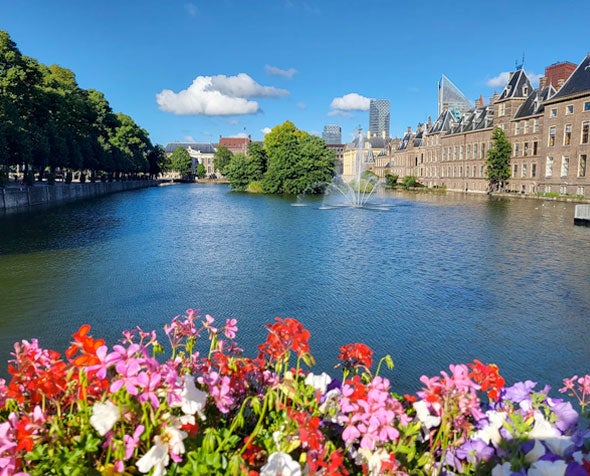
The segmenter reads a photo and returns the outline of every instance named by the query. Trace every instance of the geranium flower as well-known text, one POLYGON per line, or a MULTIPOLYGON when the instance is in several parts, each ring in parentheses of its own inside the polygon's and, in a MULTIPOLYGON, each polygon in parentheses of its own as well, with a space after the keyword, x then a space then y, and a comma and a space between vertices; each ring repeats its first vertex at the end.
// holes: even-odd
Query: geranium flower
POLYGON ((301 476, 302 472, 299 463, 293 460, 289 454, 281 452, 275 452, 269 456, 267 463, 260 469, 260 476, 301 476))
POLYGON ((372 366, 372 362, 373 350, 365 344, 361 343, 352 343, 340 347, 340 352, 338 359, 344 362, 345 367, 349 369, 355 369, 361 367, 368 369, 372 366))
POLYGON ((93 406, 93 413, 89 420, 92 427, 102 436, 109 432, 120 418, 121 414, 118 406, 107 400, 105 403, 96 402, 93 406))
POLYGON ((177 462, 182 461, 179 455, 184 454, 185 450, 183 441, 188 434, 173 427, 166 427, 162 435, 158 435, 154 437, 154 446, 137 461, 137 467, 140 472, 147 473, 153 468, 153 476, 163 476, 169 463, 170 459, 177 462))

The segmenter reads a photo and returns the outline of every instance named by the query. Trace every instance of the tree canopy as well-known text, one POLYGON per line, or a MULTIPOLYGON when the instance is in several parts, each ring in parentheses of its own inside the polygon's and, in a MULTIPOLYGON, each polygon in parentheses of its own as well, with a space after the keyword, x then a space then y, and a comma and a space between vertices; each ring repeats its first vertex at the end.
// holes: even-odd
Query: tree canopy
POLYGON ((164 161, 162 151, 154 147, 147 132, 136 124, 131 117, 121 113, 114 113, 104 95, 96 90, 80 88, 72 71, 57 65, 46 66, 33 59, 22 54, 7 32, 0 30, 0 170, 12 165, 22 165, 26 171, 35 169, 41 177, 45 171, 53 172, 57 169, 90 170, 94 177, 99 171, 117 175, 143 173, 158 174, 164 161))
POLYGON ((511 173, 510 168, 510 158, 512 149, 511 145, 504 132, 501 128, 495 128, 492 137, 492 145, 488 151, 486 163, 486 173, 489 183, 489 190, 492 191, 502 190, 510 177, 511 173))
POLYGON ((189 176, 192 172, 192 160, 188 151, 183 147, 177 147, 173 152, 170 157, 170 165, 171 169, 179 173, 184 176, 189 176))
POLYGON ((231 160, 233 155, 231 151, 227 147, 221 146, 217 148, 217 149, 214 155, 213 161, 215 170, 218 170, 222 175, 226 175, 226 169, 229 164, 231 160))

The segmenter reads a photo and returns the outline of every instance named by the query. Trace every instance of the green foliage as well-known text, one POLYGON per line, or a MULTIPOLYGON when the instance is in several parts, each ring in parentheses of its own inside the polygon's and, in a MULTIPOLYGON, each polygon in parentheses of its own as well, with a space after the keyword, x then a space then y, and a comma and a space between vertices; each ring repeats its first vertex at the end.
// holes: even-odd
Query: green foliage
POLYGON ((184 176, 190 175, 192 171, 192 160, 189 153, 186 149, 182 147, 177 147, 174 151, 170 157, 170 163, 171 169, 179 173, 184 176))
POLYGON ((215 170, 219 171, 222 175, 226 175, 226 170, 233 156, 232 152, 227 148, 222 146, 217 149, 214 155, 213 161, 215 170))
POLYGON ((495 128, 492 137, 492 146, 488 151, 486 163, 486 173, 489 183, 489 188, 491 191, 496 190, 502 190, 510 177, 510 158, 512 147, 504 132, 501 128, 495 128))
POLYGON ((314 193, 322 193, 333 177, 334 163, 334 152, 326 147, 325 143, 322 139, 297 129, 293 123, 287 121, 281 125, 277 126, 265 137, 264 146, 268 155, 268 166, 261 183, 264 193, 283 193, 287 194, 314 193))
POLYGON ((386 186, 391 187, 395 187, 399 178, 399 176, 395 174, 389 174, 389 173, 385 175, 386 186))
POLYGON ((200 163, 199 163, 196 168, 196 169, 195 173, 198 178, 204 178, 206 175, 206 169, 204 165, 200 163))
POLYGON ((6 32, 0 30, 0 165, 24 164, 40 174, 48 167, 52 173, 58 168, 112 172, 121 174, 148 172, 147 156, 153 148, 146 131, 140 128, 129 116, 114 114, 103 94, 97 91, 80 89, 73 71, 56 65, 46 66, 22 54, 6 32))
POLYGON ((409 176, 404 177, 401 183, 402 186, 407 189, 410 188, 414 188, 420 186, 416 176, 411 175, 409 176))
POLYGON ((232 189, 238 191, 245 191, 251 181, 256 180, 256 178, 250 176, 249 169, 248 158, 242 154, 234 154, 232 157, 230 162, 225 169, 225 174, 229 182, 232 189))

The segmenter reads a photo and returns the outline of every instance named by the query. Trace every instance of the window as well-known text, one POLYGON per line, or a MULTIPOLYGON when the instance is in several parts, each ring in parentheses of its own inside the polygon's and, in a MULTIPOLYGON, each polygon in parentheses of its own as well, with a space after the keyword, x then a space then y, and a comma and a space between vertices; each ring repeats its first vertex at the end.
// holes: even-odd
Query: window
POLYGON ((567 105, 566 108, 566 115, 568 115, 573 114, 574 110, 574 106, 572 105, 567 105))
POLYGON ((586 172, 587 156, 586 154, 581 154, 579 159, 578 168, 578 177, 584 177, 586 176, 586 172))
POLYGON ((545 175, 546 177, 550 177, 552 176, 553 166, 553 157, 547 157, 546 162, 546 171, 545 175))
POLYGON ((558 192, 562 195, 566 195, 567 193, 567 186, 563 185, 560 186, 560 192, 558 192))
POLYGON ((477 169, 475 165, 473 165, 472 172, 473 175, 471 176, 476 177, 476 175, 477 169))
POLYGON ((525 142, 523 148, 523 154, 524 156, 528 156, 529 144, 528 142, 525 142))
POLYGON ((483 143, 481 145, 481 158, 484 159, 485 157, 486 149, 486 145, 487 144, 483 143))
POLYGON ((519 135, 520 131, 520 123, 518 122, 517 121, 514 125, 514 133, 515 135, 519 135))
POLYGON ((462 145, 460 145, 459 152, 459 159, 462 160, 463 160, 464 146, 462 145))
POLYGON ((534 141, 533 144, 533 154, 535 157, 538 153, 538 141, 534 141))
POLYGON ((468 160, 471 159, 471 146, 469 143, 467 146, 467 158, 468 160))
POLYGON ((516 179, 518 172, 518 165, 516 164, 514 164, 513 169, 513 177, 515 177, 516 179))
POLYGON ((555 126, 551 126, 549 132, 549 138, 548 145, 550 146, 554 146, 555 144, 556 128, 555 126))
POLYGON ((519 156, 519 152, 520 152, 519 148, 519 144, 517 143, 515 143, 514 146, 514 156, 517 157, 519 156))
POLYGON ((590 102, 585 102, 584 105, 584 111, 590 111, 590 102))
POLYGON ((522 174, 520 175, 524 178, 527 177, 527 164, 523 164, 522 167, 522 174))
POLYGON ((536 177, 536 163, 533 163, 531 166, 531 177, 536 177))
POLYGON ((569 170, 569 157, 565 156, 562 157, 561 172, 561 177, 567 177, 569 170))
POLYGON ((577 189, 577 195, 582 196, 584 196, 584 187, 582 186, 578 186, 577 189))
POLYGON ((552 108, 550 111, 550 117, 556 117, 557 115, 557 108, 552 108))
POLYGON ((582 123, 582 127, 581 142, 582 144, 586 144, 589 142, 589 138, 590 122, 587 121, 582 123))
POLYGON ((476 142, 473 146, 473 157, 476 158, 477 158, 478 149, 478 145, 476 142))
POLYGON ((526 134, 528 133, 529 125, 529 121, 527 120, 528 121, 524 121, 523 126, 523 133, 526 134))
POLYGON ((484 177, 484 166, 480 166, 479 177, 484 177))
POLYGON ((572 126, 571 124, 567 124, 565 125, 564 134, 564 145, 569 145, 571 144, 572 126))
POLYGON ((534 133, 538 133, 539 129, 539 120, 537 117, 533 122, 533 131, 534 133))
POLYGON ((501 117, 505 115, 505 103, 503 103, 499 105, 498 112, 498 116, 501 117))

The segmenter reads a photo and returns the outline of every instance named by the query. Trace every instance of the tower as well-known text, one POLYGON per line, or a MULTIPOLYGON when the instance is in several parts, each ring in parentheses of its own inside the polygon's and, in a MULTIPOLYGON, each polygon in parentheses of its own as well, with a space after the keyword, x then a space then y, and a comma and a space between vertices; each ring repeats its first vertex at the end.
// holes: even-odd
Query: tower
POLYGON ((371 136, 381 136, 384 132, 387 138, 389 137, 390 127, 390 105, 389 100, 385 99, 370 99, 369 120, 369 131, 371 136))
POLYGON ((322 136, 327 145, 342 144, 342 139, 341 128, 340 126, 331 124, 332 125, 325 125, 322 136))

